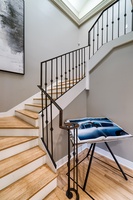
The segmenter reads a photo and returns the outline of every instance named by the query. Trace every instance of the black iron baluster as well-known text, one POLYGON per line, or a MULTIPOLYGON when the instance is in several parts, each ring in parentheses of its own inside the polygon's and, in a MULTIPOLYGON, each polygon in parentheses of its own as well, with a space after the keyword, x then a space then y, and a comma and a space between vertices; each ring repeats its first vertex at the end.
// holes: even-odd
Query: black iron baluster
POLYGON ((70 152, 70 129, 68 129, 68 165, 67 163, 68 167, 68 188, 66 194, 66 195, 70 200, 73 196, 73 195, 71 191, 70 184, 70 161, 71 157, 70 152))
POLYGON ((53 95, 53 58, 51 61, 51 98, 53 95))
POLYGON ((86 52, 84 47, 84 78, 85 76, 85 61, 86 63, 85 58, 85 54, 86 52))
POLYGON ((50 143, 51 150, 51 154, 53 158, 53 120, 52 113, 53 115, 52 106, 52 101, 50 107, 51 123, 50 122, 51 125, 50 130, 51 136, 50 134, 51 138, 51 145, 50 143))
POLYGON ((101 41, 101 46, 103 46, 103 32, 104 28, 103 27, 103 13, 102 16, 102 26, 101 31, 102 29, 101 38, 102 38, 101 41))
MULTIPOLYGON (((62 88, 63 76, 63 70, 62 59, 62 55, 61 57, 61 96, 62 94, 62 88)), ((60 96, 60 95, 59 94, 59 96, 60 96)))
POLYGON ((125 1, 125 7, 124 20, 124 34, 126 34, 126 15, 127 17, 126 8, 126 0, 125 1))
POLYGON ((99 20, 97 23, 97 52, 99 48, 99 20))
POLYGON ((47 92, 47 84, 48 86, 47 79, 47 62, 45 62, 45 89, 47 92))
POLYGON ((56 58, 56 100, 58 97, 58 58, 56 58))
POLYGON ((46 95, 45 97, 45 106, 46 104, 45 112, 45 116, 46 120, 45 118, 46 130, 46 142, 47 146, 49 146, 48 141, 49 139, 48 134, 49 136, 48 132, 49 134, 48 123, 49 123, 48 118, 48 100, 46 95))
POLYGON ((80 79, 80 48, 78 51, 78 57, 79 57, 78 61, 79 71, 79 75, 78 80, 79 78, 78 82, 80 79))
POLYGON ((71 80, 71 56, 69 52, 69 88, 70 90, 71 80))
POLYGON ((81 50, 81 80, 83 77, 83 47, 81 50))
POLYGON ((65 53, 65 92, 67 89, 67 55, 65 53))
POLYGON ((93 28, 93 54, 94 56, 95 46, 95 25, 93 28))
POLYGON ((76 84, 77 82, 77 49, 76 52, 76 58, 75 56, 76 62, 76 84))
MULTIPOLYGON (((45 102, 46 110, 45 111, 46 119, 45 124, 46 122, 46 139, 44 141, 46 140, 47 147, 48 145, 48 110, 47 105, 48 107, 48 101, 46 95, 45 97, 45 102)), ((48 83, 47 82, 48 72, 47 71, 48 67, 48 63, 46 61, 45 64, 45 91, 47 91, 47 87, 48 83)), ((43 103, 43 98, 42 100, 42 105, 43 103)))
POLYGON ((131 29, 133 32, 133 7, 132 5, 131 15, 132 13, 131 20, 131 29))
POLYGON ((106 25, 106 43, 108 43, 108 8, 106 12, 107 13, 107 17, 106 20, 107 18, 106 25))
POLYGON ((43 82, 43 63, 41 62, 40 75, 40 85, 42 88, 43 82))
POLYGON ((112 6, 112 41, 114 38, 114 6, 112 6))
POLYGON ((89 52, 89 60, 90 58, 91 53, 90 55, 91 48, 90 39, 91 35, 90 37, 90 30, 88 33, 88 40, 89 52))
POLYGON ((118 38, 120 35, 120 1, 118 1, 118 38))
POLYGON ((72 77, 73 81, 73 86, 74 84, 74 50, 72 53, 72 76, 73 78, 72 77))

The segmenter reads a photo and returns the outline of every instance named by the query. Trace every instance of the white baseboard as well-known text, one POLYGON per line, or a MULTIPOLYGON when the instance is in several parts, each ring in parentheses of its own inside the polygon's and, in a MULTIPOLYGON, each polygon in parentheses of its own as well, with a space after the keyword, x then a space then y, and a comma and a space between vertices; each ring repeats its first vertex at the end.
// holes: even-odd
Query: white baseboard
MULTIPOLYGON (((120 157, 116 155, 115 156, 116 158, 120 164, 132 170, 133 170, 133 162, 130 161, 126 159, 120 157)), ((97 153, 108 158, 109 159, 113 160, 113 159, 110 153, 98 147, 96 147, 95 150, 97 153)), ((56 162, 57 166, 57 169, 61 167, 62 166, 67 163, 68 159, 68 156, 66 156, 64 157, 58 161, 56 162)), ((84 144, 80 146, 78 150, 79 153, 83 151, 85 149, 90 147, 90 144, 84 144)), ((71 152, 71 154, 71 159, 73 156, 71 152)))
MULTIPOLYGON (((116 155, 115 156, 116 158, 120 164, 132 170, 133 170, 133 162, 132 162, 128 160, 123 158, 116 155)), ((109 159, 113 160, 112 155, 111 156, 110 152, 104 150, 98 147, 96 147, 95 150, 97 153, 108 158, 109 159)))

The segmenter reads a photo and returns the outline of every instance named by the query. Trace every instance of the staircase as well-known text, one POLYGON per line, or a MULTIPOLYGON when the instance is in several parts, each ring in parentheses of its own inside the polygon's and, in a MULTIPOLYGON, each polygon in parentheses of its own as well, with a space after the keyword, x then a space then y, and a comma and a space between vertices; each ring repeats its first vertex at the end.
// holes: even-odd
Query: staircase
MULTIPOLYGON (((57 175, 56 170, 52 170, 47 163, 47 155, 43 146, 42 142, 40 138, 39 123, 39 117, 38 113, 42 110, 41 100, 41 96, 39 97, 35 97, 31 103, 27 103, 24 105, 25 109, 15 110, 13 116, 0 117, 0 148, 1 152, 0 157, 1 157, 0 166, 0 175, 1 181, 0 186, 1 188, 0 199, 4 200, 11 199, 15 200, 16 199, 43 199, 53 190, 57 187, 57 175)), ((62 82, 62 86, 58 83, 58 95, 63 95, 66 91, 72 87, 75 81, 69 82, 69 88, 67 81, 62 82)), ((55 90, 54 86, 51 93, 51 87, 47 91, 55 100, 57 95, 57 84, 55 90)), ((48 105, 50 102, 48 100, 48 105)), ((45 104, 45 98, 44 101, 45 104)))
POLYGON ((14 116, 0 117, 0 148, 1 152, 0 171, 0 186, 1 188, 0 199, 4 200, 9 199, 14 199, 12 200, 19 199, 44 199, 57 185, 57 174, 48 166, 47 161, 47 155, 41 143, 41 139, 39 137, 39 117, 38 113, 41 109, 41 98, 33 99, 33 101, 31 104, 25 104, 25 109, 21 110, 16 110, 14 116))

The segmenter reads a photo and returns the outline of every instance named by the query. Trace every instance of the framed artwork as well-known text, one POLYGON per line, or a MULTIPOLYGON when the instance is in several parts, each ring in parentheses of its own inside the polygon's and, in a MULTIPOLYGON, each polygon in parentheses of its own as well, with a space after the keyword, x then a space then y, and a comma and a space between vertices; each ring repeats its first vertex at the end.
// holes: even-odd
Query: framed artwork
POLYGON ((23 74, 25 73, 24 58, 24 0, 0 0, 0 70, 14 73, 23 74))

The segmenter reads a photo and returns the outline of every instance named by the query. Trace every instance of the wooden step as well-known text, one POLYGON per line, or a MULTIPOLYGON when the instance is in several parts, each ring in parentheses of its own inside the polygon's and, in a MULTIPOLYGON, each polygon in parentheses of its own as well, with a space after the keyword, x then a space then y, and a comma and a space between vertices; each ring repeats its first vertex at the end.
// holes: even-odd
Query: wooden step
POLYGON ((1 136, 0 139, 0 151, 10 148, 23 143, 33 140, 39 137, 35 136, 30 136, 32 137, 28 136, 27 137, 25 136, 26 137, 20 136, 17 137, 13 136, 15 137, 11 136, 12 137, 8 136, 10 137, 6 136, 7 137, 1 136))
POLYGON ((1 162, 0 160, 0 173, 1 185, 1 189, 2 189, 8 186, 24 176, 28 174, 42 165, 46 163, 46 155, 44 151, 42 150, 37 146, 35 147, 34 147, 25 151, 15 155, 2 160, 1 162))
POLYGON ((17 200, 38 199, 43 199, 52 189, 56 187, 57 183, 56 176, 57 178, 57 174, 56 174, 50 170, 50 169, 47 165, 43 165, 31 173, 22 178, 6 188, 2 190, 1 189, 0 198, 2 200, 6 200, 10 199, 17 200), (49 189, 48 187, 49 185, 49 189), (46 187, 46 191, 45 189, 46 187))
POLYGON ((39 126, 38 120, 39 118, 39 116, 37 112, 34 112, 29 110, 23 109, 25 110, 16 110, 15 113, 16 116, 23 120, 36 127, 39 126))
POLYGON ((31 129, 35 128, 35 127, 28 123, 22 120, 15 116, 11 116, 9 117, 4 117, 0 118, 0 129, 17 129, 15 128, 20 129, 31 129))
POLYGON ((35 120, 38 119, 38 113, 24 109, 25 110, 16 110, 16 112, 20 113, 35 120))
MULTIPOLYGON (((26 111, 27 110, 29 110, 30 111, 39 113, 42 109, 42 105, 40 104, 25 104, 26 111)), ((45 109, 45 104, 44 107, 45 109)))
POLYGON ((6 175, 13 172, 14 171, 28 164, 29 163, 30 163, 38 158, 39 158, 45 155, 45 152, 42 150, 37 146, 37 147, 32 148, 23 152, 8 158, 1 161, 0 162, 0 176, 1 178, 6 175))

